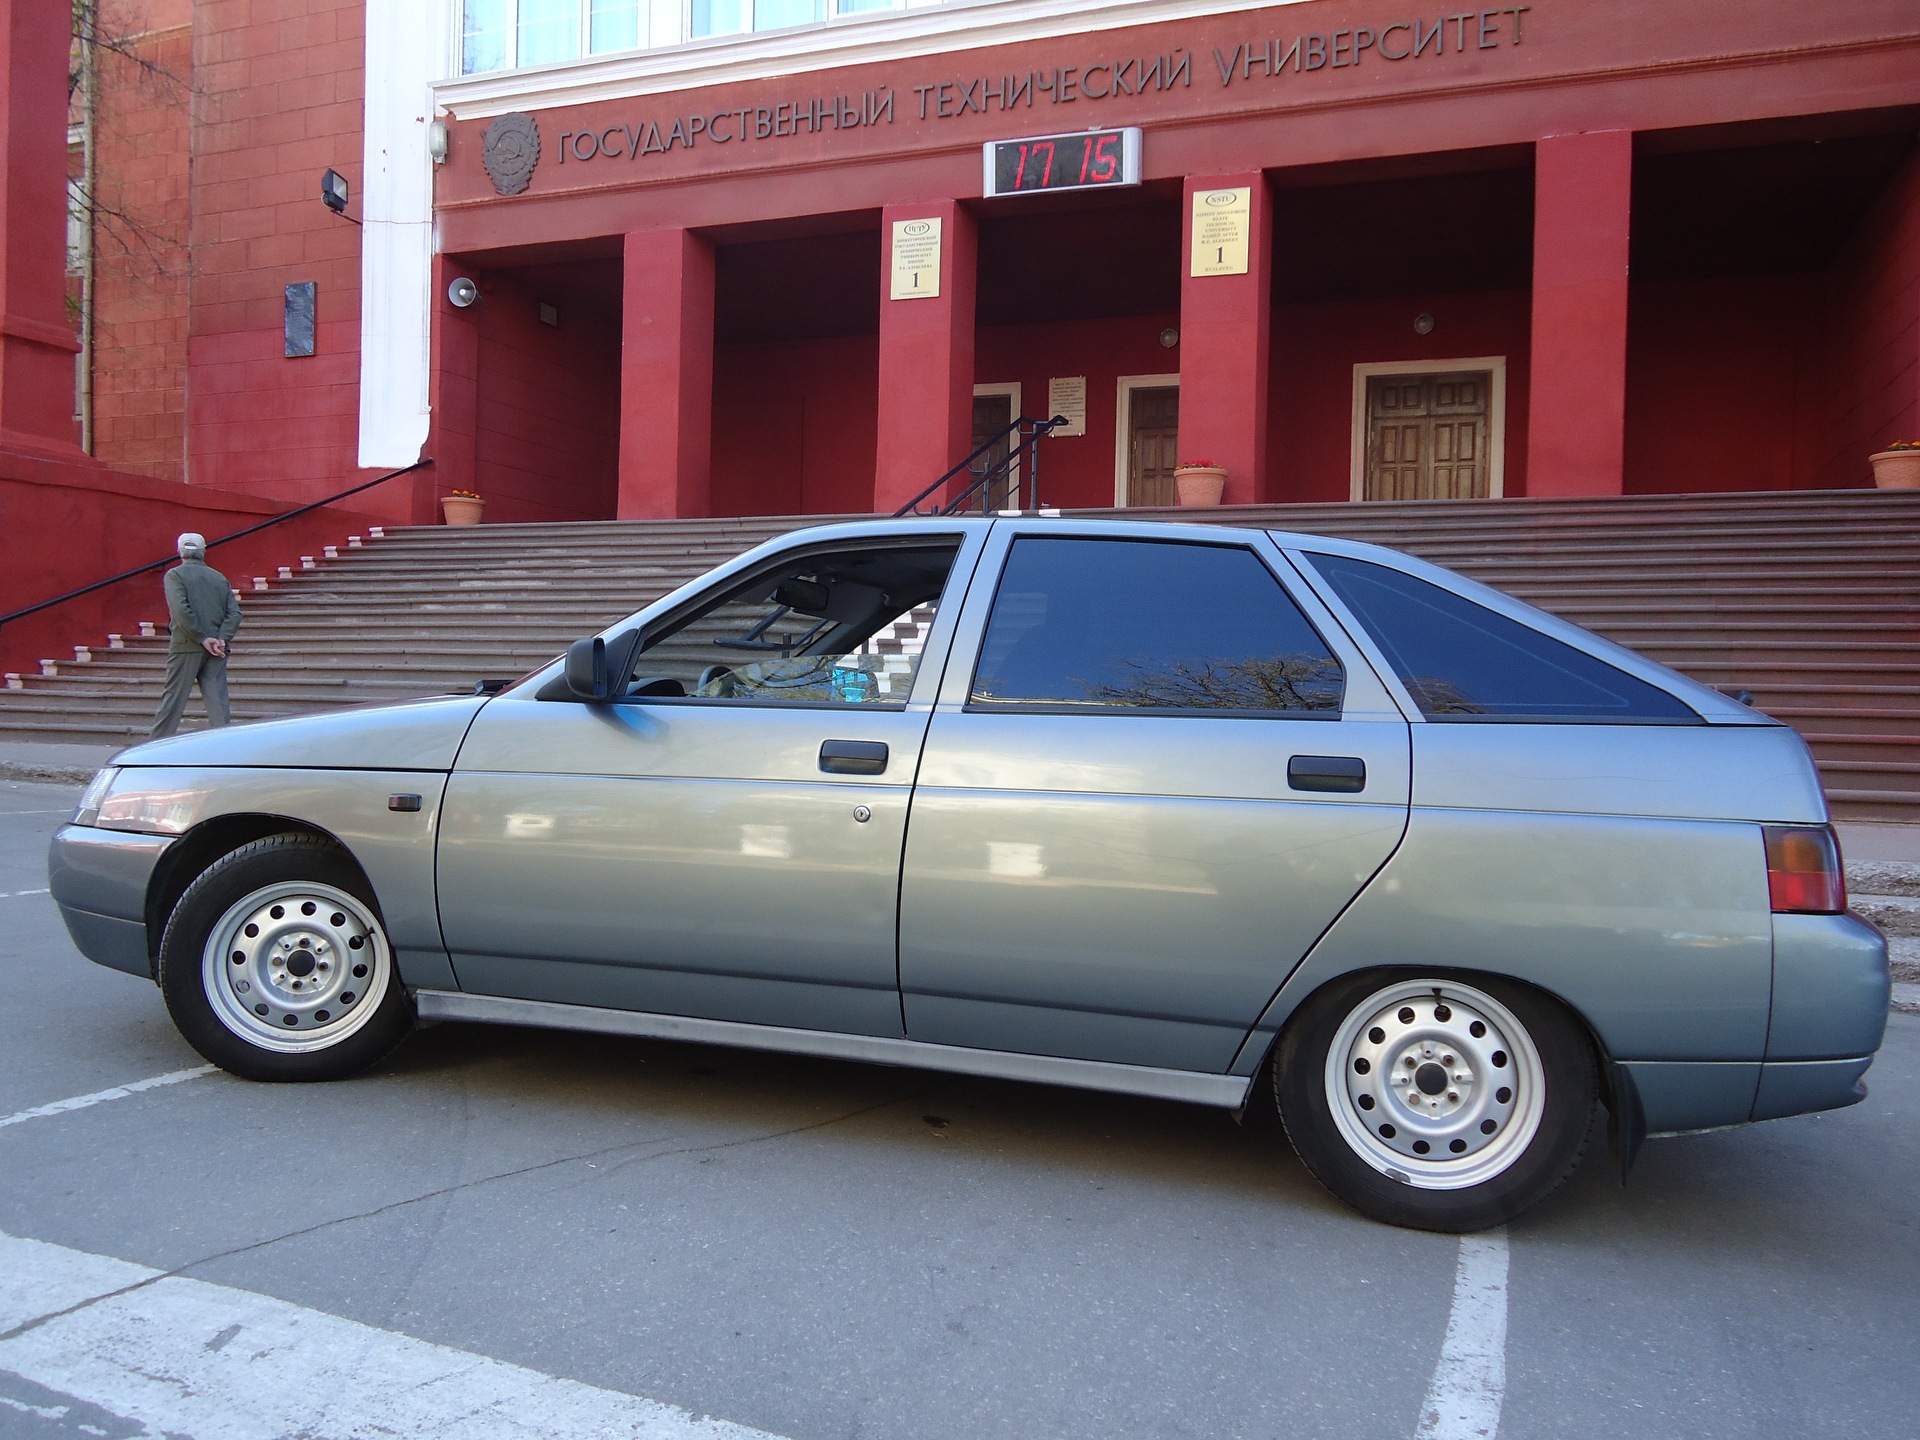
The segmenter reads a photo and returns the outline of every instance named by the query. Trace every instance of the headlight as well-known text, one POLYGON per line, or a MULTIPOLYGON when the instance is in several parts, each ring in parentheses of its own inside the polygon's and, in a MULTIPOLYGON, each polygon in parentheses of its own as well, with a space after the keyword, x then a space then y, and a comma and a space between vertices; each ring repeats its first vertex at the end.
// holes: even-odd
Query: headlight
POLYGON ((107 795, 118 772, 117 767, 108 767, 98 770, 83 792, 70 823, 82 826, 93 826, 96 822, 100 805, 107 795))
POLYGON ((181 835, 195 823, 209 793, 204 786, 170 786, 161 783, 171 772, 161 769, 120 769, 109 776, 104 795, 97 801, 97 813, 91 823, 99 828, 163 835, 181 835))

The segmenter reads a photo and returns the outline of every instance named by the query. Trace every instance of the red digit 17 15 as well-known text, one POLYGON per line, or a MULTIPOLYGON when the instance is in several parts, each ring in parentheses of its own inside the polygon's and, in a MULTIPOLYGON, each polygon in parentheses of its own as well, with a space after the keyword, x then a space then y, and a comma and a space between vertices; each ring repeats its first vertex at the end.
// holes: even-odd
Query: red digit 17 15
MULTIPOLYGON (((1113 148, 1120 143, 1121 137, 1113 134, 1101 135, 1089 148, 1089 158, 1091 162, 1091 178, 1097 182, 1105 183, 1116 179, 1119 173, 1119 157, 1113 153, 1113 148)), ((1089 167, 1083 162, 1083 182, 1089 167)))

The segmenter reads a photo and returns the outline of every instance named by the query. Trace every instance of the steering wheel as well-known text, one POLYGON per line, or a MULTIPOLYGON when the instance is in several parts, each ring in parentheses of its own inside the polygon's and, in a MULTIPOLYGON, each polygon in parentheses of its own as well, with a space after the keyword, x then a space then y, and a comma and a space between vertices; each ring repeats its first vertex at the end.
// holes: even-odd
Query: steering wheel
MULTIPOLYGON (((709 685, 725 680, 730 680, 733 674, 732 668, 723 664, 714 664, 706 667, 701 671, 696 684, 695 693, 706 693, 709 685)), ((712 693, 717 696, 723 697, 732 695, 736 689, 732 683, 718 686, 712 693)))

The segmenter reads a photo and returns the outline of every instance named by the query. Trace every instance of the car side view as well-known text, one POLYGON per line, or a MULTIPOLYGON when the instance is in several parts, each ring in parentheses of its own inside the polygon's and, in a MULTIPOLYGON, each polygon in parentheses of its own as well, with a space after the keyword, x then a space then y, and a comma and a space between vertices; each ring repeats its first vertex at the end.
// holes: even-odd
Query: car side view
POLYGON ((1852 1105, 1886 1025, 1887 942, 1847 910, 1837 845, 1815 769, 1797 734, 1732 699, 1508 596, 1396 551, 1308 535, 1204 525, 1012 516, 880 520, 796 531, 738 557, 498 693, 371 707, 149 742, 99 773, 51 848, 51 888, 78 948, 94 962, 156 980, 180 1032, 214 1064, 258 1080, 339 1079, 379 1061, 422 1019, 490 1021, 730 1044, 1163 1097, 1239 1110, 1270 1093, 1302 1161, 1331 1192, 1370 1217, 1439 1231, 1482 1229, 1540 1202, 1609 1126, 1624 1170, 1645 1138, 1852 1105))

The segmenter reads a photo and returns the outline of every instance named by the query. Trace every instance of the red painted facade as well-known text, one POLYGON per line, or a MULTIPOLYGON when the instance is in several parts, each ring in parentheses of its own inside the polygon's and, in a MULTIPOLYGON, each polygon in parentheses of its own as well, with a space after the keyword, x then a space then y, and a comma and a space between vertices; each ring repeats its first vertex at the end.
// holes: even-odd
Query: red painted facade
MULTIPOLYGON (((1910 0, 1537 1, 1529 6, 1421 17, 1390 0, 1304 2, 676 89, 570 104, 551 73, 528 79, 542 157, 524 194, 500 195, 482 165, 482 133, 502 106, 444 87, 451 155, 434 170, 430 477, 373 492, 361 503, 387 520, 433 520, 437 493, 478 489, 493 521, 892 509, 970 449, 971 388, 1017 384, 1026 413, 1043 413, 1053 379, 1086 378, 1087 433, 1045 442, 1042 497, 1067 506, 1113 504, 1125 446, 1119 409, 1123 378, 1178 376, 1181 456, 1226 464, 1229 501, 1330 501, 1354 493, 1358 368, 1497 358, 1504 370, 1503 494, 1576 495, 1868 485, 1868 453, 1920 431, 1920 25, 1910 0), (981 143, 1093 125, 1143 127, 1144 183, 1122 193, 981 199, 981 143), (1191 275, 1189 213, 1195 191, 1245 185, 1254 195, 1251 261, 1244 275, 1191 275), (938 299, 889 297, 892 223, 939 218, 945 237, 938 299), (459 274, 479 282, 482 304, 459 311, 444 296, 459 274)), ((189 66, 199 97, 186 140, 155 118, 151 203, 190 210, 191 283, 178 298, 156 291, 96 359, 96 454, 113 465, 280 503, 315 499, 365 476, 358 468, 362 231, 319 206, 317 175, 332 166, 362 194, 364 7, 360 0, 192 0, 189 66), (283 290, 301 280, 318 284, 317 354, 283 355, 283 290), (191 151, 192 183, 179 203, 181 143, 191 151)), ((15 218, 59 201, 24 155, 44 142, 28 101, 48 84, 16 45, 6 69, 6 294, 53 256, 57 230, 15 218)), ((60 445, 71 409, 70 355, 9 298, 0 424, 60 445)), ((98 557, 80 556, 67 579, 92 579, 98 557)))
POLYGON ((134 13, 143 27, 119 48, 98 52, 92 111, 78 104, 72 120, 83 136, 74 169, 92 180, 101 219, 91 238, 90 454, 112 468, 174 481, 186 479, 186 425, 192 69, 191 5, 188 0, 151 0, 134 13))
MULTIPOLYGON (((710 403, 635 428, 629 400, 624 447, 687 454, 686 429, 710 435, 707 484, 681 477, 677 514, 891 507, 965 452, 960 371, 976 385, 1018 383, 1028 413, 1043 411, 1050 377, 1087 377, 1088 434, 1047 442, 1045 498, 1068 505, 1114 502, 1120 376, 1179 374, 1182 456, 1226 463, 1229 501, 1339 499, 1352 493, 1356 364, 1498 356, 1505 362, 1504 494, 1569 495, 1869 484, 1866 454, 1914 427, 1920 388, 1908 359, 1920 313, 1912 196, 1920 43, 1909 7, 1891 3, 1591 7, 1560 0, 1396 30, 1378 3, 1313 3, 536 112, 544 158, 525 195, 496 196, 479 162, 483 118, 457 121, 435 194, 443 244, 470 267, 624 237, 640 203, 658 237, 691 234, 718 257, 721 328, 710 403), (955 221, 964 266, 971 223, 979 234, 973 304, 888 300, 883 255, 858 271, 790 249, 790 282, 841 295, 838 311, 798 337, 777 316, 754 335, 725 335, 729 255, 780 246, 768 233, 836 227, 884 252, 894 219, 955 221), (1090 123, 1146 127, 1146 184, 1129 198, 978 200, 981 141, 1090 123), (1258 236, 1247 275, 1190 276, 1184 214, 1195 188, 1251 185, 1258 236), (1015 78, 1073 68, 1083 88, 1006 108, 1015 78), (1019 229, 1039 284, 1012 272, 1004 233, 1019 229), (1763 188, 1729 194, 1697 179, 1737 173, 1763 188), (1129 253, 1099 243, 1102 223, 1133 238, 1129 253), (853 385, 878 356, 872 402, 853 385), (1129 66, 1137 90, 1116 97, 1112 77, 1129 66), (891 95, 892 119, 870 124, 875 98, 891 95), (872 489, 857 482, 872 434, 872 489)), ((626 513, 668 513, 659 487, 626 513)))
MULTIPOLYGON (((188 359, 189 479, 197 484, 306 502, 347 487, 355 478, 359 370, 360 246, 358 227, 325 211, 317 199, 319 174, 329 167, 341 172, 358 193, 362 182, 363 4, 358 0, 197 0, 193 7, 194 74, 198 109, 194 130, 191 241, 193 262, 188 359), (317 283, 317 353, 295 360, 284 356, 284 286, 306 280, 317 283)), ((405 519, 398 487, 368 507, 405 519)))

